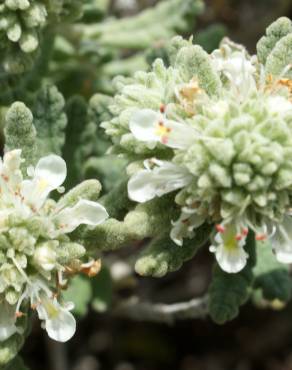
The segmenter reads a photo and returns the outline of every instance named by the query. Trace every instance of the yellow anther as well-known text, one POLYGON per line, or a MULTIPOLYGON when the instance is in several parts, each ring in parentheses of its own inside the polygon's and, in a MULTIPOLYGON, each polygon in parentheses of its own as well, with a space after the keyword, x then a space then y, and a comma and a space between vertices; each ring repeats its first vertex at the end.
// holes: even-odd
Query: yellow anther
POLYGON ((159 121, 159 123, 157 125, 155 132, 156 135, 160 137, 163 144, 166 144, 168 139, 169 133, 171 132, 171 128, 166 127, 162 121, 159 121))

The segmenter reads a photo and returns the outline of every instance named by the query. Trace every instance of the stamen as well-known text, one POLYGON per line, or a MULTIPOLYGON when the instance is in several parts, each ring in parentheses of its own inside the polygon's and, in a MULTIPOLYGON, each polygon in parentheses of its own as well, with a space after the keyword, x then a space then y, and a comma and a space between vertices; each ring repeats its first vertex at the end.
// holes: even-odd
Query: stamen
POLYGON ((243 236, 244 235, 238 234, 235 236, 236 241, 237 240, 238 241, 242 240, 243 236))
POLYGON ((26 315, 22 312, 20 311, 19 311, 15 313, 15 317, 18 318, 20 318, 26 315))
POLYGON ((242 229, 242 234, 243 236, 247 236, 249 231, 248 228, 247 229, 246 227, 242 229))
POLYGON ((218 224, 216 225, 215 226, 216 230, 220 233, 224 233, 225 231, 225 227, 223 225, 219 224, 218 224))
POLYGON ((265 241, 267 239, 267 235, 265 234, 257 234, 255 238, 257 241, 265 241))
POLYGON ((161 104, 160 107, 160 111, 161 113, 165 113, 166 108, 165 104, 161 104))

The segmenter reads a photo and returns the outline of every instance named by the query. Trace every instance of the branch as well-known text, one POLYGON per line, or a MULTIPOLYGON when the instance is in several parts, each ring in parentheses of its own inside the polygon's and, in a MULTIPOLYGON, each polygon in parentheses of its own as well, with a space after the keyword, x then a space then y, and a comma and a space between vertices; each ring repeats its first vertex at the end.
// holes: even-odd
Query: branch
POLYGON ((127 318, 132 320, 154 322, 173 324, 176 320, 200 318, 204 317, 208 314, 207 305, 208 298, 207 295, 185 302, 170 304, 154 304, 147 302, 139 302, 138 297, 131 298, 120 304, 114 309, 113 314, 118 317, 127 318))

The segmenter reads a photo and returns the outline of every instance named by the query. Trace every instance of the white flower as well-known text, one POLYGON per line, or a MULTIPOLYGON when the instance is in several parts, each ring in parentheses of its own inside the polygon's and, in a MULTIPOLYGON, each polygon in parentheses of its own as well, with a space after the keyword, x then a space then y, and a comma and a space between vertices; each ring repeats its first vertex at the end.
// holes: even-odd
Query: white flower
POLYGON ((243 98, 252 90, 256 90, 256 82, 254 77, 256 69, 253 64, 251 59, 248 58, 245 50, 234 50, 229 46, 227 42, 222 44, 221 48, 216 50, 212 54, 213 60, 213 64, 216 70, 223 73, 230 83, 234 93, 239 97, 243 98))
POLYGON ((243 228, 241 231, 238 226, 234 224, 230 224, 225 226, 221 225, 218 225, 218 232, 215 236, 214 240, 215 244, 210 247, 210 251, 214 253, 217 261, 221 268, 225 271, 229 273, 236 273, 242 270, 245 266, 247 261, 248 255, 244 249, 245 241, 247 233, 247 229, 243 228))
POLYGON ((50 290, 43 280, 37 278, 29 280, 26 288, 19 300, 17 305, 15 313, 18 317, 20 312, 19 310, 24 299, 28 299, 30 301, 31 307, 37 311, 39 319, 42 320, 44 329, 46 330, 50 338, 60 342, 65 342, 72 338, 76 330, 76 321, 74 317, 70 312, 74 306, 71 302, 61 306, 55 295, 50 290))
POLYGON ((104 207, 97 203, 92 201, 82 199, 77 202, 77 204, 70 208, 66 208, 57 213, 54 219, 61 227, 63 233, 68 233, 72 231, 77 228, 81 224, 86 224, 91 226, 95 226, 103 222, 108 217, 108 213, 104 207))
POLYGON ((71 339, 75 333, 76 329, 76 321, 74 317, 70 312, 71 309, 73 309, 74 305, 70 303, 63 306, 60 305, 55 297, 51 298, 44 296, 42 298, 41 304, 37 307, 37 311, 40 319, 44 321, 44 327, 48 334, 51 339, 61 342, 65 342, 71 339))
POLYGON ((172 228, 170 234, 171 239, 178 245, 183 246, 183 239, 187 237, 191 239, 194 235, 194 230, 200 226, 205 222, 205 217, 197 214, 194 210, 184 208, 178 220, 172 223, 172 228))
POLYGON ((131 177, 128 183, 128 193, 131 200, 143 203, 148 201, 157 196, 159 197, 163 195, 183 187, 190 183, 192 179, 192 177, 187 169, 185 168, 166 161, 155 161, 156 166, 152 169, 147 169, 139 171, 131 177))
POLYGON ((168 119, 162 114, 149 109, 144 109, 136 112, 132 117, 129 124, 130 129, 135 138, 141 141, 146 142, 150 148, 154 148, 157 142, 159 142, 171 148, 185 148, 191 145, 197 136, 197 131, 189 125, 185 123, 181 123, 168 119))
POLYGON ((37 210, 41 207, 51 191, 59 188, 63 183, 66 177, 67 171, 66 164, 64 160, 60 157, 56 155, 49 155, 49 156, 41 158, 37 164, 33 172, 33 178, 30 180, 26 180, 22 181, 21 186, 21 194, 24 198, 24 201, 28 204, 34 207, 35 210, 37 210))

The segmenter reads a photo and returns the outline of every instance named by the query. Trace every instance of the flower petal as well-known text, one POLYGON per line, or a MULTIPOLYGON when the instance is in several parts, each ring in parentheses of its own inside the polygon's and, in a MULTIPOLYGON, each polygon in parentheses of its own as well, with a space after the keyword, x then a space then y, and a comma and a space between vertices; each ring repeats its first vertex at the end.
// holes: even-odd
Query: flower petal
POLYGON ((96 202, 91 201, 82 199, 78 201, 78 202, 75 206, 70 208, 66 208, 57 214, 55 219, 58 224, 62 225, 62 232, 67 233, 72 231, 81 224, 85 224, 95 226, 103 222, 107 217, 108 219, 108 214, 106 210, 103 206, 96 202))
POLYGON ((225 271, 229 273, 236 273, 242 270, 245 266, 247 261, 248 255, 243 248, 245 244, 246 235, 240 234, 239 231, 242 226, 234 224, 228 224, 230 225, 223 226, 221 231, 216 234, 214 240, 215 245, 210 246, 210 251, 214 253, 217 261, 220 267, 225 271))
POLYGON ((149 109, 144 109, 136 112, 130 121, 129 127, 134 136, 139 140, 151 144, 159 142, 171 148, 188 148, 197 137, 197 132, 194 128, 187 124, 182 123, 167 119, 161 114, 149 109))
POLYGON ((171 239, 178 245, 182 246, 183 244, 183 239, 186 238, 192 238, 195 234, 195 230, 203 224, 206 218, 205 216, 202 216, 195 213, 190 214, 183 211, 180 216, 179 219, 172 223, 173 226, 171 230, 170 235, 171 239))
POLYGON ((64 181, 66 177, 67 172, 66 165, 65 161, 60 157, 56 155, 50 155, 40 159, 35 168, 34 173, 34 178, 31 180, 24 180, 22 183, 21 192, 26 202, 38 209, 43 203, 51 191, 58 188, 64 181))
POLYGON ((155 128, 160 119, 162 119, 162 115, 150 109, 144 109, 140 110, 133 114, 129 124, 129 127, 135 138, 141 141, 145 142, 156 142, 160 141, 159 136, 155 134, 155 128))
POLYGON ((272 235, 271 240, 273 249, 274 249, 277 260, 282 263, 292 263, 292 216, 286 216, 283 221, 276 229, 275 233, 272 235))
POLYGON ((61 342, 65 342, 71 339, 75 333, 76 329, 76 321, 73 315, 65 308, 61 307, 58 303, 54 302, 55 307, 58 311, 57 314, 50 317, 45 321, 45 328, 50 338, 56 341, 61 342))
POLYGON ((248 255, 244 250, 243 247, 238 246, 237 248, 231 250, 227 248, 222 244, 217 247, 215 254, 218 263, 222 269, 223 270, 229 273, 236 273, 242 270, 245 266, 247 261, 248 255))
POLYGON ((173 191, 181 188, 190 183, 192 177, 187 169, 173 164, 171 162, 161 161, 158 167, 156 167, 152 170, 147 170, 149 169, 139 171, 131 177, 128 183, 128 192, 130 199, 142 203, 150 200, 157 196, 159 197, 173 191))

